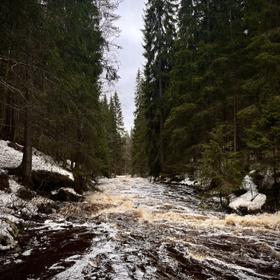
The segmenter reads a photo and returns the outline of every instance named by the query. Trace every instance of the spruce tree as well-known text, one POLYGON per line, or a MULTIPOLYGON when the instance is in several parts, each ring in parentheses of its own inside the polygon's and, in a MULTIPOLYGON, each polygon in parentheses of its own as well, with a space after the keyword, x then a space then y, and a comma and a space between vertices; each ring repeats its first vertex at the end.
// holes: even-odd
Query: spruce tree
POLYGON ((134 120, 134 127, 132 133, 132 174, 144 177, 148 175, 147 157, 146 144, 147 146, 146 131, 145 104, 144 99, 145 98, 144 93, 144 81, 140 70, 138 70, 136 79, 135 100, 135 105, 136 109, 134 115, 135 119, 134 120))
POLYGON ((155 176, 159 176, 164 163, 164 147, 162 131, 168 108, 166 100, 166 92, 169 82, 169 74, 172 68, 173 58, 174 42, 176 35, 175 29, 176 1, 170 0, 151 0, 146 3, 145 18, 144 43, 146 63, 144 72, 145 76, 145 84, 144 88, 145 96, 145 114, 147 122, 147 148, 149 171, 150 175, 155 176))

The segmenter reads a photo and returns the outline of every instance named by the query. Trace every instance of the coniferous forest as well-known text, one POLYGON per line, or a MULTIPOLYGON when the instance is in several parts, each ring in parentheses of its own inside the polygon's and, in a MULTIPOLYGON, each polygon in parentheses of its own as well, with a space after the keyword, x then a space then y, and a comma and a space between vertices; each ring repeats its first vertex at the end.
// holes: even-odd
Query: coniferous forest
POLYGON ((53 0, 45 1, 28 0, 24 1, 6 1, 1 1, 0 29, 1 39, 0 47, 1 99, 0 115, 1 139, 19 143, 24 145, 24 156, 21 164, 14 172, 22 177, 25 182, 30 184, 32 167, 32 146, 53 157, 64 165, 70 164, 77 182, 82 188, 83 183, 98 176, 107 176, 124 173, 127 164, 122 153, 128 136, 124 133, 121 106, 117 92, 112 94, 108 101, 102 90, 105 83, 114 81, 117 77, 117 70, 107 54, 111 48, 111 38, 117 35, 119 31, 115 24, 118 17, 115 12, 119 2, 106 0, 98 1, 57 1, 53 0))
POLYGON ((151 0, 147 1, 145 13, 144 43, 146 63, 142 74, 138 73, 136 83, 136 116, 133 137, 132 169, 134 174, 156 176, 172 176, 180 174, 192 174, 210 182, 211 188, 220 191, 224 196, 238 188, 244 175, 254 169, 259 174, 269 171, 274 179, 276 192, 279 197, 280 155, 280 22, 280 5, 279 1, 184 0, 178 2, 174 0, 164 1, 151 0))
POLYGON ((0 280, 50 279, 61 280, 115 279, 124 280, 243 280, 280 279, 280 0, 0 0, 0 280))
POLYGON ((1 82, 1 139, 24 144, 23 162, 12 172, 21 176, 26 183, 30 182, 32 170, 32 146, 53 157, 65 166, 70 163, 77 184, 82 185, 95 177, 129 173, 134 175, 160 177, 188 174, 211 182, 211 187, 225 194, 232 192, 240 183, 245 174, 252 170, 271 173, 275 184, 279 184, 280 106, 279 94, 280 82, 279 68, 280 50, 280 6, 278 1, 255 0, 251 1, 189 0, 148 0, 144 13, 144 69, 139 71, 136 78, 135 120, 132 132, 133 143, 132 148, 130 138, 123 125, 121 104, 116 91, 108 99, 104 93, 104 85, 118 79, 117 68, 107 55, 113 45, 110 39, 120 33, 116 26, 118 1, 37 1, 33 0, 19 1, 14 0, 1 2, 1 55, 0 60, 1 82))

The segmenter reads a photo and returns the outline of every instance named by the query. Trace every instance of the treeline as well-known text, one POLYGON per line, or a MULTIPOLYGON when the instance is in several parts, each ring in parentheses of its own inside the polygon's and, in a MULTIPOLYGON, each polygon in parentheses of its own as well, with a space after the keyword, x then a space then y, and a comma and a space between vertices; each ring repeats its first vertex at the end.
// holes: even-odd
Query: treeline
POLYGON ((280 2, 276 0, 181 0, 179 4, 174 0, 149 0, 146 5, 145 14, 144 43, 146 63, 143 74, 138 74, 137 78, 135 127, 133 133, 133 174, 155 176, 181 174, 195 174, 206 179, 211 179, 212 186, 226 193, 239 186, 242 176, 252 169, 261 170, 270 170, 275 184, 279 184, 280 152, 280 2))
POLYGON ((125 136, 122 122, 121 107, 116 93, 109 102, 102 98, 102 85, 107 81, 111 81, 117 78, 117 72, 112 63, 107 59, 111 44, 110 39, 118 33, 118 29, 114 25, 114 21, 119 17, 114 13, 118 5, 118 0, 81 1, 71 0, 43 0, 2 0, 0 6, 0 94, 1 98, 0 117, 0 139, 15 141, 24 145, 24 152, 22 164, 14 171, 23 178, 26 183, 30 182, 32 167, 32 146, 52 156, 58 161, 65 165, 70 162, 77 183, 83 185, 86 181, 99 175, 109 175, 123 173, 125 168, 120 152, 122 148, 125 136))

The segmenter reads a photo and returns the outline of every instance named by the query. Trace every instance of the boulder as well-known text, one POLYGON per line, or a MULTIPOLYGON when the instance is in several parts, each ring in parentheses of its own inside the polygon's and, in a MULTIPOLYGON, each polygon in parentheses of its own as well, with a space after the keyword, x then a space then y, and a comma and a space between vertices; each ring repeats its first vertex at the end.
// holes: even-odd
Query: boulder
POLYGON ((256 193, 252 193, 249 191, 244 194, 234 199, 230 202, 229 207, 237 212, 241 212, 242 214, 255 213, 259 212, 262 208, 264 205, 266 201, 266 195, 260 193, 254 192, 256 193))
POLYGON ((266 202, 267 198, 266 194, 260 193, 259 194, 258 189, 256 184, 255 184, 251 175, 246 175, 243 180, 242 185, 242 189, 240 190, 244 190, 247 191, 243 194, 237 197, 236 196, 232 197, 230 202, 229 205, 230 208, 239 213, 245 214, 252 213, 256 213, 260 211, 263 207, 266 202))
POLYGON ((18 225, 20 221, 19 219, 11 215, 7 214, 3 214, 1 215, 0 216, 0 251, 4 251, 12 249, 17 246, 17 241, 16 241, 19 230, 18 229, 18 225))
POLYGON ((31 201, 32 199, 35 195, 35 193, 29 189, 28 189, 24 187, 20 188, 16 193, 17 197, 21 198, 23 200, 27 201, 31 201))
POLYGON ((17 143, 12 142, 8 142, 8 146, 20 152, 23 152, 23 146, 17 143))
POLYGON ((61 188, 74 188, 74 181, 70 179, 67 176, 54 172, 39 170, 41 171, 33 171, 32 174, 32 188, 38 193, 44 195, 50 195, 52 191, 57 190, 61 188))
POLYGON ((59 188, 61 189, 52 192, 52 197, 54 200, 63 201, 77 202, 81 201, 83 197, 80 194, 76 193, 74 189, 68 188, 59 188))

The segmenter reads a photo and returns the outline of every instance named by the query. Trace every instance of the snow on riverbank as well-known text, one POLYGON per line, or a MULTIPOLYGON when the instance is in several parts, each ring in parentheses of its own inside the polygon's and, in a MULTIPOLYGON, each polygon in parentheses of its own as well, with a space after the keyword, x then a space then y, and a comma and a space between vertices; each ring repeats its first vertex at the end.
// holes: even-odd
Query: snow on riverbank
POLYGON ((0 216, 0 251, 7 250, 14 248, 17 244, 15 237, 16 236, 18 231, 17 226, 21 221, 21 220, 13 216, 13 215, 1 213, 0 216))
MULTIPOLYGON (((18 183, 15 176, 11 176, 7 177, 6 172, 3 168, 13 168, 19 166, 22 160, 23 153, 20 151, 9 146, 9 142, 7 141, 0 140, 0 174, 2 177, 0 188, 0 250, 8 250, 17 246, 17 240, 18 228, 23 221, 21 218, 23 217, 31 219, 44 209, 51 209, 54 205, 54 201, 37 195, 18 183), (22 199, 22 192, 30 196, 28 199, 22 199)), ((32 166, 33 170, 42 170, 59 173, 68 177, 73 180, 73 174, 59 166, 51 157, 44 154, 33 148, 32 166)), ((75 192, 72 189, 71 192, 75 192)))
MULTIPOLYGON (((33 148, 32 166, 33 170, 42 170, 59 173, 68 177, 73 180, 73 174, 59 166, 51 157, 44 154, 33 148)), ((5 167, 12 168, 19 166, 22 160, 23 153, 13 148, 8 146, 9 141, 6 141, 0 140, 0 169, 5 167)))
POLYGON ((40 209, 46 208, 55 203, 51 200, 40 196, 35 196, 28 201, 24 200, 18 196, 20 190, 24 189, 24 187, 20 185, 13 179, 9 179, 9 183, 10 187, 8 191, 0 191, 0 250, 9 250, 17 246, 17 241, 18 229, 20 225, 24 222, 23 217, 30 219, 38 214, 40 209))
POLYGON ((253 181, 250 175, 246 175, 244 179, 242 184, 242 188, 247 191, 246 193, 238 197, 232 199, 232 200, 229 205, 230 208, 236 211, 237 211, 241 208, 246 208, 248 212, 252 212, 260 210, 265 203, 266 201, 266 195, 262 194, 258 192, 257 187, 253 181))

